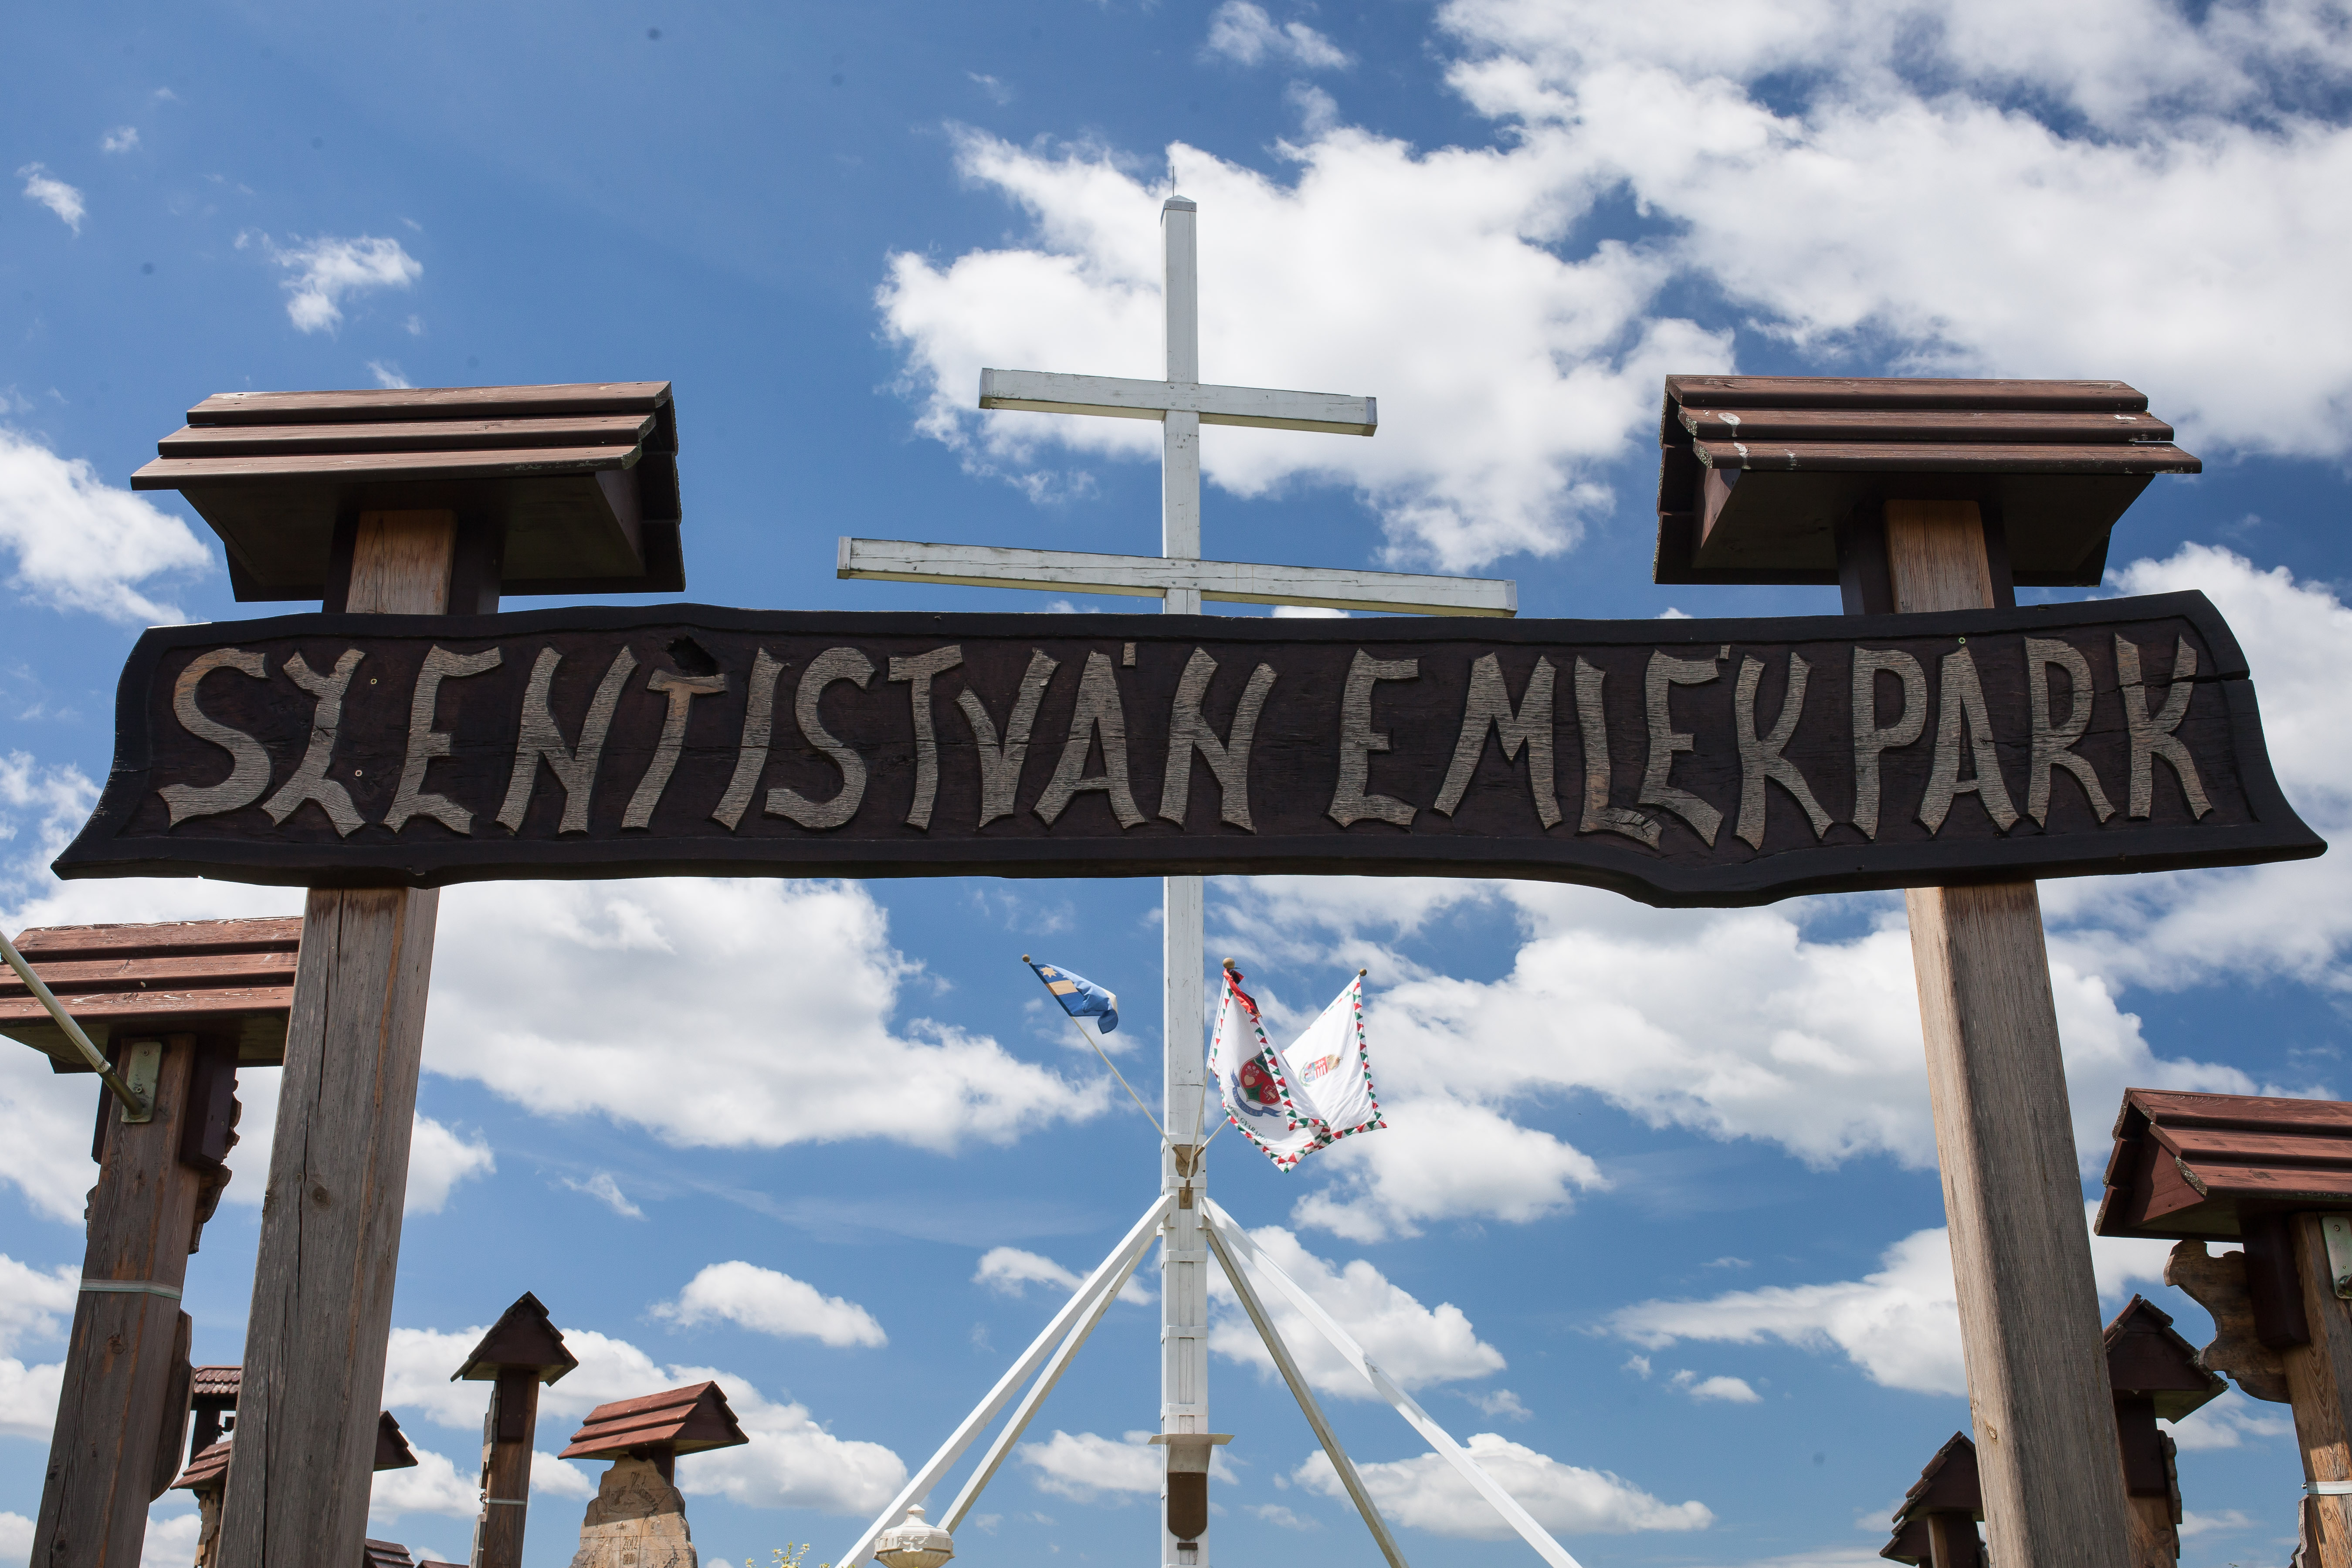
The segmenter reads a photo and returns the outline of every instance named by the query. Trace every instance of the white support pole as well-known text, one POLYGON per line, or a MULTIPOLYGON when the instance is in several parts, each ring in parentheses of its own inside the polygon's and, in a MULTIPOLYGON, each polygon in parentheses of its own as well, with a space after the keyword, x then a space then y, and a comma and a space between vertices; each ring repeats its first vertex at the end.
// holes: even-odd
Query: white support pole
POLYGON ((835 1560, 835 1568, 855 1568, 866 1559, 879 1535, 904 1516, 908 1507, 922 1500, 991 1420, 1009 1403, 1014 1392, 1034 1374, 1111 1277, 1130 1271, 1158 1231, 1171 1201, 1165 1194, 1160 1195, 987 1394, 843 1556, 835 1560))
MULTIPOLYGON (((1197 205, 1187 198, 1171 195, 1163 205, 1165 340, 1165 369, 1169 382, 1192 384, 1200 381, 1197 268, 1197 205)), ((1201 557, 1199 413, 1171 410, 1163 415, 1163 556, 1194 561, 1201 557)), ((1165 599, 1167 613, 1200 614, 1199 591, 1173 589, 1165 599)))
POLYGON ((1408 1568, 1405 1559, 1352 1462, 1326 1417, 1307 1382, 1243 1268, 1232 1255, 1221 1226, 1211 1217, 1202 1227, 1225 1277, 1256 1330, 1348 1494, 1352 1500, 1391 1568, 1408 1568))
POLYGON ((1221 1208, 1203 1197, 1202 1202, 1229 1247, 1245 1265, 1261 1272, 1451 1466, 1455 1468, 1553 1568, 1581 1568, 1577 1560, 1564 1549, 1410 1396, 1380 1368, 1348 1332, 1257 1247, 1253 1238, 1221 1208))
POLYGON ((1091 1308, 1066 1336, 974 1468, 947 1513, 939 1520, 940 1527, 951 1532, 961 1524, 1069 1364, 1131 1277, 1144 1252, 1139 1248, 1121 1269, 1093 1296, 1091 1308))

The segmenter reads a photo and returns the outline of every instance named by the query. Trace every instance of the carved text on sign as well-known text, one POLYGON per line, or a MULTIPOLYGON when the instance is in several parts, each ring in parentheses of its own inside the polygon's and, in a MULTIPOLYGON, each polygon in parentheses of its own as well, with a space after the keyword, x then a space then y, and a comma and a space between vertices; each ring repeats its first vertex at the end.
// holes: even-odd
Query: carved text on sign
POLYGON ((2218 613, 2198 594, 1930 616, 1619 622, 797 614, 684 607, 570 609, 488 617, 305 616, 149 631, 124 673, 116 768, 93 821, 58 863, 63 875, 187 873, 313 885, 651 874, 1107 875, 1255 871, 1494 875, 1595 882, 1659 904, 1743 904, 1801 891, 2258 861, 2320 852, 2272 780, 2243 661, 2218 613))

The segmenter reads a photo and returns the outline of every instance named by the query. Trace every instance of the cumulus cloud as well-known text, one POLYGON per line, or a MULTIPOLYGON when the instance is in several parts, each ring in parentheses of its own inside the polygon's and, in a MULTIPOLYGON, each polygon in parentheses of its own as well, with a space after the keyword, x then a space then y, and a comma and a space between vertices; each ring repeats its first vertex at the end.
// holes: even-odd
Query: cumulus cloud
POLYGON ((1686 1370, 1678 1372, 1669 1381, 1669 1385, 1686 1394, 1696 1401, 1748 1404, 1760 1403, 1760 1397, 1744 1379, 1727 1375, 1702 1376, 1686 1370))
MULTIPOLYGON (((1266 1226, 1249 1232, 1269 1259, 1318 1302, 1402 1388, 1412 1389, 1488 1376, 1507 1365, 1501 1352, 1478 1338, 1466 1314, 1449 1302, 1429 1309, 1364 1258, 1356 1258, 1340 1267, 1307 1250, 1285 1227, 1266 1226)), ((1381 1396, 1280 1294, 1262 1287, 1257 1291, 1307 1381, 1319 1392, 1342 1398, 1375 1400, 1381 1396)), ((1211 1271, 1211 1300, 1215 1305, 1209 1342, 1214 1353, 1257 1369, 1263 1380, 1276 1375, 1272 1360, 1220 1271, 1211 1271)))
MULTIPOLYGON (((179 1493, 174 1498, 182 1506, 175 1510, 168 1503, 159 1503, 152 1511, 141 1557, 142 1568, 179 1568, 194 1560, 201 1531, 201 1515, 185 1501, 190 1494, 179 1493)), ((5 1542, 5 1533, 0 1533, 0 1542, 5 1542)))
POLYGON ((1475 1408, 1491 1418, 1506 1418, 1523 1421, 1532 1418, 1533 1414, 1515 1393, 1508 1389, 1496 1389, 1484 1394, 1463 1394, 1464 1397, 1475 1408))
POLYGON ((600 1483, 583 1464, 564 1460, 547 1451, 534 1450, 530 1488, 533 1494, 569 1499, 585 1499, 596 1495, 600 1483))
POLYGON ((80 1269, 74 1265, 59 1265, 45 1270, 0 1254, 0 1434, 47 1441, 51 1436, 64 1363, 26 1363, 15 1353, 27 1342, 62 1344, 75 1308, 80 1269))
POLYGON ((892 1026, 899 988, 919 970, 889 944, 885 911, 856 884, 740 879, 479 884, 446 889, 441 903, 425 1062, 429 1070, 477 1080, 542 1115, 600 1115, 686 1146, 767 1147, 873 1137, 942 1152, 977 1142, 1004 1143, 1058 1121, 1097 1114, 1107 1103, 1101 1084, 1075 1082, 1013 1057, 992 1039, 927 1019, 892 1026), (824 1052, 779 1049, 784 1036, 828 1042, 824 1052))
POLYGON ((2249 1399, 2234 1386, 2169 1429, 2181 1450, 2206 1450, 2231 1448, 2293 1436, 2294 1424, 2291 1414, 2283 1406, 2249 1399))
POLYGON ((304 333, 335 330, 343 321, 341 306, 346 297, 380 289, 408 289, 423 273, 422 264, 407 254, 397 239, 363 236, 350 238, 324 237, 279 247, 267 235, 238 237, 240 247, 257 240, 270 259, 292 274, 282 283, 289 296, 287 306, 289 321, 304 333))
POLYGON ((1212 14, 1203 52, 1248 67, 1271 60, 1309 69, 1339 68, 1350 63, 1350 57, 1323 34, 1303 22, 1294 20, 1277 26, 1264 8, 1246 0, 1226 0, 1212 14))
MULTIPOLYGON (((1206 479, 1233 495, 1260 497, 1298 481, 1349 485, 1380 514, 1390 557, 1467 570, 1515 551, 1557 553, 1612 500, 1593 468, 1627 451, 1667 371, 1724 368, 1730 341, 1679 320, 1634 321, 1670 271, 1654 255, 1612 241, 1568 260, 1553 253, 1576 209, 1525 168, 1522 152, 1451 149, 1422 155, 1402 143, 1335 125, 1297 151, 1297 176, 1286 184, 1180 143, 1167 150, 1178 188, 1201 202, 1202 364, 1209 381, 1368 394, 1381 398, 1381 433, 1370 441, 1292 432, 1214 429, 1201 446, 1206 479)), ((968 130, 955 138, 959 168, 1024 209, 1034 227, 1022 246, 968 253, 942 266, 912 252, 893 256, 878 300, 886 328, 903 351, 922 432, 960 450, 975 468, 1033 479, 1048 445, 1089 457, 1156 458, 1160 436, 1145 422, 973 410, 972 389, 983 365, 1154 377, 1161 374, 1160 253, 1153 216, 1168 189, 1137 177, 1110 148, 1027 148, 968 130)))
POLYGON ((1451 1218, 1486 1218, 1526 1223, 1569 1208, 1574 1191, 1608 1185, 1593 1160, 1547 1131, 1522 1126, 1493 1108, 1440 1096, 1392 1099, 1385 1107, 1386 1128, 1377 1139, 1349 1139, 1318 1157, 1329 1184, 1299 1199, 1292 1211, 1296 1222, 1360 1242, 1419 1235, 1424 1222, 1451 1218))
MULTIPOLYGON (((869 1516, 888 1502, 907 1476, 903 1462, 883 1445, 837 1436, 796 1402, 772 1400, 751 1380, 720 1369, 660 1363, 629 1342, 587 1329, 565 1329, 566 1344, 581 1364, 541 1394, 541 1419, 550 1429, 604 1403, 704 1381, 719 1381, 751 1442, 747 1446, 689 1457, 678 1466, 677 1485, 689 1495, 722 1495, 747 1507, 805 1507, 830 1513, 869 1516)), ((449 1374, 487 1331, 487 1325, 446 1331, 394 1327, 389 1342, 383 1403, 397 1413, 414 1410, 437 1425, 459 1431, 479 1431, 487 1395, 480 1384, 450 1383, 449 1374)))
POLYGON ((16 173, 26 182, 22 192, 24 197, 47 208, 78 236, 86 212, 84 198, 80 190, 50 174, 42 163, 32 163, 19 168, 16 173))
MULTIPOLYGON (((1136 1496, 1157 1497, 1161 1489, 1165 1460, 1160 1449, 1147 1445, 1154 1434, 1147 1430, 1128 1430, 1118 1441, 1090 1432, 1072 1434, 1057 1429, 1045 1441, 1016 1445, 1015 1458, 1034 1471, 1033 1479, 1039 1489, 1085 1504, 1107 1498, 1123 1502, 1136 1496)), ((1222 1450, 1212 1450, 1212 1478, 1230 1483, 1237 1479, 1222 1450)))
POLYGON ((124 125, 110 131, 102 135, 100 145, 102 152, 109 153, 122 153, 136 150, 141 144, 140 133, 135 126, 124 125))
MULTIPOLYGON (((1815 1352, 1838 1351, 1876 1384, 1916 1392, 1963 1395, 1967 1393, 1948 1231, 1941 1227, 1912 1233, 1885 1251, 1879 1269, 1855 1281, 1739 1290, 1699 1300, 1651 1300, 1621 1309, 1609 1319, 1610 1329, 1645 1349, 1656 1350, 1682 1342, 1754 1343, 1775 1341, 1815 1352)), ((2101 1295, 2111 1308, 2139 1284, 2158 1284, 2170 1242, 2091 1237, 2093 1262, 2101 1295)), ((1697 1395, 1701 1387, 1682 1373, 1675 1382, 1697 1395)), ((2096 1205, 2085 1205, 2086 1228, 2096 1205)))
MULTIPOLYGON (((1024 1295, 1029 1284, 1044 1284, 1064 1292, 1075 1292, 1085 1277, 1041 1255, 1008 1246, 999 1246, 983 1254, 972 1281, 1000 1294, 1017 1297, 1024 1295)), ((1118 1300, 1137 1304, 1150 1304, 1155 1297, 1142 1282, 1139 1270, 1123 1284, 1118 1300)))
POLYGON ((807 1283, 780 1272, 739 1260, 706 1266, 681 1290, 677 1300, 654 1306, 653 1316, 686 1328, 723 1321, 778 1338, 811 1338, 829 1346, 882 1346, 888 1342, 883 1328, 865 1308, 838 1296, 827 1297, 807 1283))
MULTIPOLYGON (((1697 1500, 1671 1505, 1613 1473, 1572 1466, 1490 1432, 1472 1435, 1463 1446, 1486 1472, 1549 1531, 1561 1534, 1695 1531, 1712 1525, 1713 1511, 1697 1500)), ((1404 1460, 1358 1464, 1362 1481, 1385 1517, 1396 1524, 1450 1537, 1487 1540, 1513 1538, 1512 1527, 1444 1458, 1433 1453, 1404 1460)), ((1328 1497, 1344 1500, 1345 1491, 1327 1456, 1318 1447, 1292 1472, 1292 1482, 1328 1497)))
POLYGON ((0 1434, 46 1442, 53 1436, 57 1405, 61 1393, 64 1363, 28 1363, 13 1356, 0 1354, 0 1434))
POLYGON ((494 1151, 478 1135, 470 1141, 458 1132, 420 1114, 415 1118, 404 1212, 410 1214, 437 1214, 443 1210, 453 1189, 463 1181, 496 1172, 494 1151))
POLYGON ((418 1462, 415 1467, 375 1472, 372 1479, 369 1515, 373 1522, 410 1513, 428 1513, 471 1520, 480 1514, 482 1491, 478 1465, 461 1477, 452 1460, 436 1450, 411 1445, 418 1462))
POLYGON ((142 625, 176 623, 184 618, 177 605, 149 597, 136 587, 160 576, 202 573, 209 566, 211 553, 186 523, 131 491, 108 485, 87 459, 62 458, 31 436, 0 426, 0 544, 15 560, 8 584, 26 597, 57 609, 94 613, 114 622, 142 625))

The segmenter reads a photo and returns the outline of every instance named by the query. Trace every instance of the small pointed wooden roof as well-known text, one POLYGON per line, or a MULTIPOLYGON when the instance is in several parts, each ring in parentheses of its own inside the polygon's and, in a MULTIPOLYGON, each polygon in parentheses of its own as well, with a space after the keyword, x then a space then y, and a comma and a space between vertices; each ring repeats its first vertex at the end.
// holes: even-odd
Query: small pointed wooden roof
POLYGON ((222 1411, 235 1411, 241 1389, 241 1365, 209 1365, 192 1368, 191 1400, 192 1408, 222 1411))
POLYGON ((741 1445, 749 1442, 716 1382, 707 1382, 652 1395, 604 1405, 593 1410, 559 1458, 618 1458, 650 1449, 682 1454, 741 1445))
POLYGON ((184 1471, 167 1489, 205 1490, 216 1486, 224 1485, 231 1456, 232 1438, 223 1437, 208 1446, 191 1459, 184 1471))
POLYGON ((1893 1539, 1880 1551, 1881 1557, 1909 1563, 1925 1563, 1927 1553, 1927 1515, 1954 1512, 1980 1520, 1983 1511, 1978 1462, 1972 1441, 1965 1433, 1956 1433, 1932 1458, 1910 1489, 1894 1518, 1893 1539))
POLYGON ((450 1380, 495 1381, 502 1371, 527 1369, 535 1373, 543 1384, 552 1384, 578 1365, 543 1305, 528 1290, 501 1315, 450 1380))
POLYGON ((2122 382, 1673 375, 1664 382, 1656 583, 1837 583, 1837 530, 1858 511, 1886 500, 1974 499, 2001 521, 2014 582, 2028 585, 2095 586, 2101 581, 2111 527, 2156 474, 2200 472, 2200 461, 2172 444, 2172 427, 2148 413, 2146 396, 2122 382))
POLYGON ((389 1411, 382 1411, 380 1415, 373 1469, 376 1471, 417 1467, 419 1461, 404 1436, 396 1420, 389 1411))
POLYGON ((682 591, 676 407, 667 381, 551 385, 215 394, 188 410, 186 426, 159 442, 159 457, 131 477, 133 490, 178 489, 224 541, 233 592, 240 602, 323 598, 331 576, 340 520, 371 510, 449 510, 496 524, 504 542, 496 579, 506 595, 682 591))
POLYGON ((363 1541, 363 1568, 415 1568, 408 1548, 401 1543, 369 1538, 363 1541))
POLYGON ((2116 1144, 2105 1172, 2106 1187, 2094 1227, 2098 1235, 2171 1239, 2231 1238, 2240 1236, 2242 1218, 2264 1213, 2352 1210, 2352 1103, 2283 1098, 2180 1092, 2127 1089, 2114 1131, 2116 1144))
POLYGON ((2105 1330, 2104 1338, 2111 1387, 2115 1395, 2152 1398, 2157 1418, 2178 1422, 2226 1391, 2226 1380, 2199 1363, 2197 1349, 2173 1329, 2171 1317, 2137 1293, 2105 1330))
MULTIPOLYGON (((15 941, 31 967, 102 1050, 116 1037, 177 1032, 234 1037, 241 1066, 282 1064, 302 922, 299 916, 205 921, 63 926, 26 930, 15 941)), ((58 1072, 89 1071, 59 1026, 13 972, 0 968, 0 1034, 44 1051, 58 1072)))

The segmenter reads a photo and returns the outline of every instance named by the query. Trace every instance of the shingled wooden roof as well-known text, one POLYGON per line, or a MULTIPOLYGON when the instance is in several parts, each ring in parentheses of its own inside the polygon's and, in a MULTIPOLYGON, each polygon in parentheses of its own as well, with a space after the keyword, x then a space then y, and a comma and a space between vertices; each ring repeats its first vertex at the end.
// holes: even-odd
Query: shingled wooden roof
POLYGON ((192 1459, 168 1489, 203 1490, 224 1482, 230 1460, 232 1438, 224 1437, 209 1445, 192 1459))
POLYGON ((194 1406, 229 1410, 236 1408, 241 1387, 241 1365, 210 1365, 192 1368, 191 1400, 194 1406))
POLYGON ((2242 1219, 2251 1215, 2322 1210, 2352 1211, 2352 1103, 2130 1089, 2124 1095, 2095 1230, 2100 1235, 2177 1239, 2236 1237, 2242 1219))
POLYGON ((1893 1538, 1878 1553, 1885 1559, 1916 1564, 1927 1561, 1927 1515, 1937 1513, 1962 1513, 1975 1520, 1982 1517, 1983 1509, 1978 1460, 1971 1438, 1958 1432, 1931 1458, 1894 1516, 1893 1538))
POLYGON ((542 1383, 552 1384, 578 1365, 543 1305, 528 1290, 498 1319, 450 1380, 495 1381, 503 1370, 527 1369, 538 1375, 542 1383))
POLYGON ((238 600, 320 599, 325 593, 338 519, 365 510, 451 509, 504 525, 502 592, 515 594, 682 591, 675 407, 669 382, 625 382, 561 385, 216 394, 189 409, 187 426, 159 441, 160 457, 133 473, 132 489, 178 489, 223 539, 238 600))
MULTIPOLYGON (((67 926, 26 930, 15 940, 31 967, 102 1050, 117 1036, 182 1032, 234 1037, 242 1066, 282 1064, 301 926, 299 916, 209 921, 67 926)), ((58 1071, 89 1071, 61 1029, 13 972, 0 969, 0 1034, 47 1052, 58 1071)))
POLYGON ((2179 1422, 2226 1391, 2226 1380, 2199 1363, 2197 1348, 2173 1329, 2171 1317, 2137 1293, 2105 1329, 2103 1335, 2112 1394, 2119 1398, 2148 1398, 2158 1419, 2179 1422))
POLYGON ((416 1467, 420 1463, 396 1420, 389 1411, 381 1411, 373 1468, 374 1471, 416 1467))
POLYGON ((741 1445, 748 1442, 717 1383, 707 1382, 652 1395, 604 1405, 594 1409, 559 1458, 618 1458, 645 1449, 667 1449, 676 1455, 741 1445))
POLYGON ((416 1568, 408 1549, 404 1544, 370 1538, 363 1541, 363 1568, 416 1568))
POLYGON ((2112 525, 2156 474, 2200 472, 2200 461, 2172 444, 2172 427, 2147 412, 2147 397, 2123 382, 1673 375, 1665 379, 1655 582, 1837 583, 1836 530, 1859 510, 1885 500, 1976 499, 2003 521, 2013 581, 2022 585, 2097 585, 2112 525))

